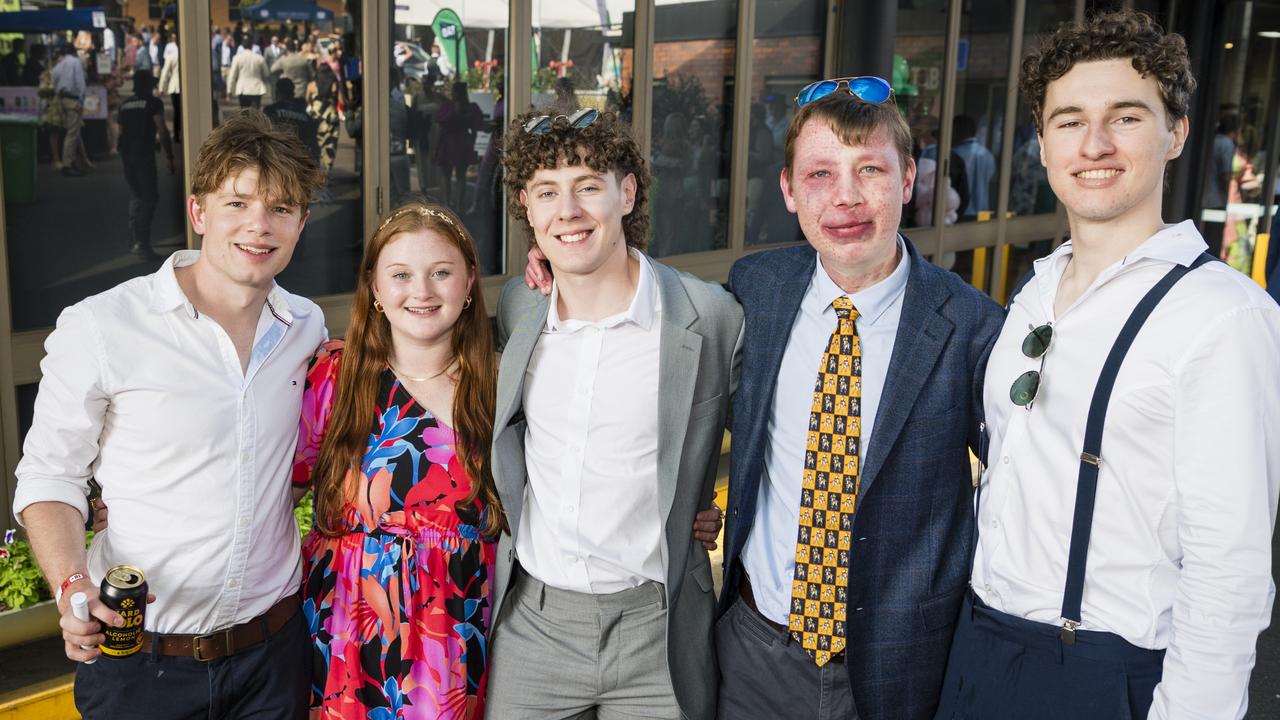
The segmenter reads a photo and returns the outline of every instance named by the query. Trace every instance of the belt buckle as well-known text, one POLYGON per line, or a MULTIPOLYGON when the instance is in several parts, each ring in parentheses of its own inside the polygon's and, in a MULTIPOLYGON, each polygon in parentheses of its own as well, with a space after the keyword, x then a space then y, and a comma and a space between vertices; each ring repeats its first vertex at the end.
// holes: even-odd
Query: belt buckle
POLYGON ((217 658, 203 656, 201 648, 201 641, 205 639, 213 639, 220 635, 225 636, 224 646, 226 651, 224 656, 232 654, 233 650, 232 632, 233 628, 228 629, 196 636, 193 640, 193 650, 192 654, 194 659, 199 662, 209 662, 217 658))

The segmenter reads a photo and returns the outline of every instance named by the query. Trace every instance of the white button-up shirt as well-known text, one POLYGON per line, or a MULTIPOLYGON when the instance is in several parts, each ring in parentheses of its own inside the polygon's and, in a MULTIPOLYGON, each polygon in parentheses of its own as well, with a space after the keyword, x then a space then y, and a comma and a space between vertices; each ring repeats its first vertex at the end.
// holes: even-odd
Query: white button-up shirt
POLYGON ((173 267, 193 264, 199 251, 180 251, 152 275, 136 278, 66 309, 48 339, 33 421, 17 471, 16 516, 32 503, 57 500, 88 514, 86 498, 89 477, 97 478, 111 514, 109 528, 96 536, 89 551, 89 575, 96 584, 113 564, 130 564, 142 569, 157 600, 146 613, 146 629, 163 633, 203 633, 251 620, 300 587, 300 552, 289 481, 307 364, 326 335, 321 311, 310 301, 273 287, 259 319, 248 369, 244 373, 233 342, 218 323, 194 310, 178 286, 173 267))
POLYGON ((819 258, 784 351, 770 414, 764 463, 766 472, 759 489, 759 520, 754 524, 743 553, 744 568, 749 575, 757 608, 765 617, 780 624, 788 624, 794 571, 805 451, 817 373, 839 318, 830 304, 839 297, 849 297, 858 312, 855 324, 861 347, 862 370, 859 457, 863 460, 869 447, 899 325, 911 261, 904 245, 899 239, 900 262, 888 277, 858 293, 848 294, 831 280, 819 258))
MULTIPOLYGON (((1119 372, 1107 415, 1083 596, 1082 629, 1113 632, 1140 648, 1167 648, 1162 681, 1156 690, 1150 718, 1243 718, 1257 634, 1268 625, 1273 599, 1271 539, 1280 487, 1280 308, 1250 279, 1221 263, 1210 263, 1187 274, 1158 305, 1138 335, 1119 372)), ((987 365, 984 396, 991 445, 979 516, 980 538, 973 575, 975 593, 994 608, 1022 618, 1059 625, 1079 467, 1088 410, 1103 362, 1136 304, 1174 264, 1189 265, 1207 247, 1190 220, 1158 232, 1127 257, 1103 271, 1078 300, 1055 319, 1054 307, 1059 281, 1073 254, 1070 242, 1035 264, 1035 276, 1017 296, 987 365), (1015 377, 1042 364, 1020 352, 1029 328, 1052 321, 1054 333, 1044 361, 1038 395, 1029 411, 1013 405, 1008 395, 1015 377)))
POLYGON ((557 311, 558 290, 553 285, 548 318, 527 367, 523 403, 526 422, 525 450, 528 479, 515 549, 525 572, 553 587, 587 593, 606 594, 635 587, 649 580, 665 582, 661 545, 663 539, 657 493, 659 347, 661 331, 661 305, 656 275, 647 258, 632 250, 641 263, 636 293, 627 311, 599 321, 560 320, 557 311))

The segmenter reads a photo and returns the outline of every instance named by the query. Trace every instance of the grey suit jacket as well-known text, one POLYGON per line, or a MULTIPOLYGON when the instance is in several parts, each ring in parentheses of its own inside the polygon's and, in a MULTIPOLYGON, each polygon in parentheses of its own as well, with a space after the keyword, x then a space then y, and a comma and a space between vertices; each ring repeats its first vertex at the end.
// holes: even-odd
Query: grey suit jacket
MULTIPOLYGON (((710 506, 730 399, 736 383, 744 318, 738 302, 722 288, 648 259, 655 270, 661 301, 660 365, 658 369, 659 397, 658 497, 664 536, 662 555, 666 571, 668 668, 677 700, 686 719, 714 718, 718 677, 713 638, 714 595, 708 553, 691 535, 695 513, 710 506)), ((525 423, 522 402, 527 365, 548 316, 549 298, 524 286, 522 278, 513 278, 503 289, 497 313, 499 341, 502 346, 492 457, 493 473, 512 535, 503 535, 499 543, 492 617, 500 624, 503 601, 509 588, 515 556, 514 533, 519 531, 527 476, 524 452, 525 423)))

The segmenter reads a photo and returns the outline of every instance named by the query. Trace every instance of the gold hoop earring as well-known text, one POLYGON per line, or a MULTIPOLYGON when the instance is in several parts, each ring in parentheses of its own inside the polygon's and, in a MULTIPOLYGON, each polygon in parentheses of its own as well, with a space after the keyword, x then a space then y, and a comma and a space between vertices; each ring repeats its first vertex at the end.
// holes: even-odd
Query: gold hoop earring
POLYGON ((472 299, 470 295, 465 298, 463 308, 468 309, 472 303, 472 299))
POLYGON ((376 311, 380 313, 384 312, 384 308, 382 304, 376 298, 373 302, 373 306, 376 311))

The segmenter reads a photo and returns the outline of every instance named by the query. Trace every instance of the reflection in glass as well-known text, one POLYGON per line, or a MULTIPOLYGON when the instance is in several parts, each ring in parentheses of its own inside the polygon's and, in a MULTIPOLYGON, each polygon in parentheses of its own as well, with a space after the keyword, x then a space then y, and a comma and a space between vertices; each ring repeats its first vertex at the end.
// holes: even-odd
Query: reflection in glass
POLYGON ((533 53, 532 104, 536 107, 554 108, 557 114, 567 114, 580 107, 592 107, 598 110, 618 112, 629 120, 632 88, 633 56, 630 38, 623 39, 624 23, 634 18, 635 0, 611 0, 606 3, 568 3, 551 0, 536 0, 533 9, 533 53))
MULTIPOLYGON (((1213 110, 1202 131, 1212 128, 1203 182, 1200 221, 1210 252, 1243 273, 1251 274, 1254 266, 1257 235, 1271 230, 1266 224, 1269 217, 1274 218, 1280 196, 1265 197, 1269 179, 1277 170, 1274 126, 1280 95, 1276 75, 1280 57, 1280 6, 1259 3, 1233 2, 1224 9, 1225 40, 1216 52, 1221 53, 1222 82, 1216 84, 1217 95, 1213 110)), ((1271 244, 1278 242, 1273 234, 1271 244)))
MULTIPOLYGON (((1013 217, 1054 213, 1056 209, 1057 199, 1048 181, 1047 172, 1040 160, 1040 148, 1039 139, 1025 99, 1019 93, 1011 163, 1009 210, 1013 217)), ((1053 0, 1052 2, 1032 3, 1027 4, 1022 47, 1023 58, 1037 47, 1038 36, 1054 31, 1061 22, 1072 20, 1074 14, 1074 0, 1053 0)), ((1010 246, 1005 279, 1006 287, 1012 288, 1014 283, 1029 270, 1034 260, 1048 254, 1052 249, 1052 238, 1025 243, 1015 243, 1010 246)))
MULTIPOLYGON (((1036 130, 1025 99, 1019 94, 1014 135, 1009 204, 1009 209, 1015 217, 1055 212, 1056 198, 1048 182, 1046 171, 1040 161, 1040 148, 1036 130)), ((1038 36, 1053 31, 1060 23, 1073 19, 1075 3, 1071 0, 1055 0, 1051 2, 1034 3, 1027 6, 1023 40, 1023 58, 1035 49, 1038 36)))
POLYGON ((917 164, 916 182, 911 201, 903 210, 902 227, 928 227, 933 225, 935 196, 941 196, 946 207, 944 217, 947 224, 956 222, 967 201, 968 187, 963 164, 953 157, 948 176, 938 188, 936 155, 939 136, 939 118, 942 108, 946 34, 946 13, 936 8, 925 10, 899 9, 891 83, 898 104, 912 130, 913 154, 917 164))
POLYGON ((80 30, 72 43, 52 44, 56 35, 30 35, 9 40, 9 52, 0 63, 6 71, 0 94, 0 142, 5 146, 5 207, 13 329, 19 331, 52 326, 63 308, 133 277, 154 271, 163 257, 185 245, 182 180, 168 161, 174 115, 153 86, 171 61, 163 51, 172 38, 169 28, 157 28, 151 35, 155 58, 137 36, 125 38, 118 24, 112 29, 80 30), (134 83, 139 52, 147 72, 136 76, 150 81, 134 83))
MULTIPOLYGON (((958 214, 961 222, 991 219, 996 209, 999 167, 1009 63, 1009 46, 1013 9, 1010 0, 982 0, 971 3, 962 15, 960 36, 957 48, 957 86, 955 112, 952 122, 952 156, 960 159, 964 166, 968 200, 958 214)), ((924 157, 931 156, 926 148, 924 157)))
POLYGON ((249 19, 210 28, 215 125, 245 108, 261 108, 276 126, 295 132, 328 176, 326 186, 313 197, 308 222, 289 266, 276 279, 291 292, 313 297, 352 291, 363 244, 363 218, 361 141, 363 129, 363 67, 359 44, 359 14, 348 14, 349 3, 342 3, 329 19, 297 22, 290 13, 267 7, 249 19))
POLYGON ((758 5, 753 46, 752 95, 746 215, 746 245, 804 241, 796 217, 786 210, 778 180, 784 161, 784 147, 787 130, 795 110, 794 98, 800 89, 811 82, 821 79, 824 51, 826 4, 823 0, 779 0, 758 5))
MULTIPOLYGON (((665 3, 656 6, 653 62, 652 135, 651 238, 650 255, 660 257, 727 247, 730 191, 730 163, 737 0, 712 0, 701 2, 665 3)), ((763 133, 758 151, 764 151, 763 133)))
POLYGON ((397 4, 392 30, 393 43, 390 69, 391 199, 395 206, 416 195, 448 206, 460 216, 476 240, 481 275, 502 274, 504 266, 505 210, 498 153, 505 124, 505 80, 508 3, 504 0, 480 0, 458 5, 459 13, 440 2, 397 4))

